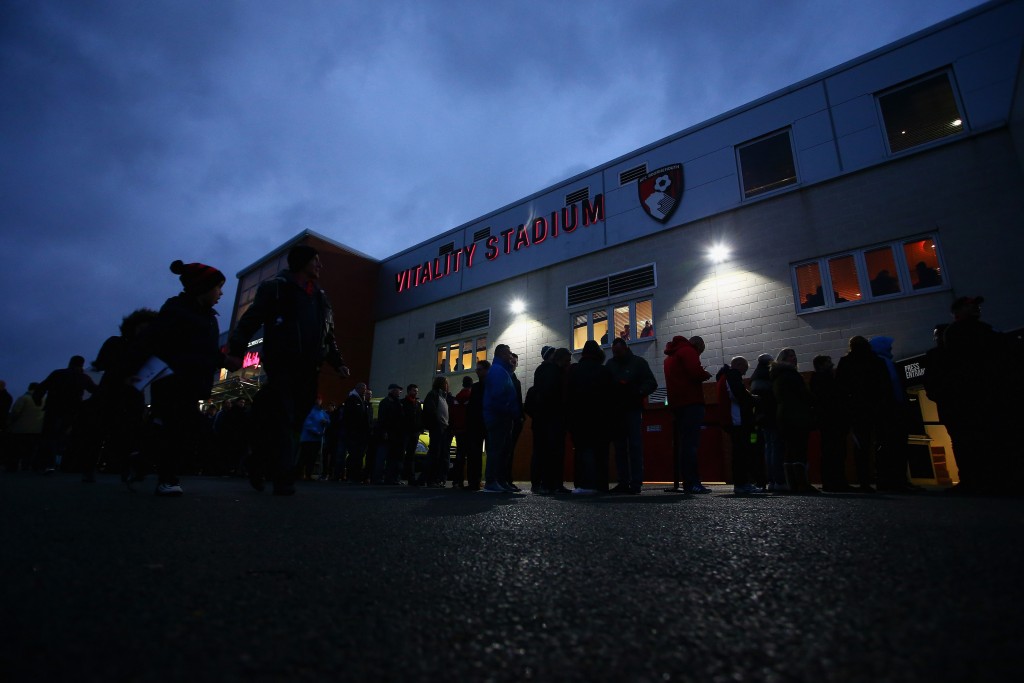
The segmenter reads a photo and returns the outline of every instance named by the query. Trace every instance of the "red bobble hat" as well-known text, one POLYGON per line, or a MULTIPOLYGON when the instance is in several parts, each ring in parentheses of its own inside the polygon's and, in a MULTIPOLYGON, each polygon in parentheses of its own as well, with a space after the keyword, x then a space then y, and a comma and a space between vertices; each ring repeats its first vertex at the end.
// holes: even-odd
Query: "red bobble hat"
POLYGON ((226 278, 221 271, 211 266, 199 263, 192 263, 186 264, 180 260, 175 260, 170 266, 171 272, 178 275, 186 293, 192 295, 200 295, 225 282, 226 278))

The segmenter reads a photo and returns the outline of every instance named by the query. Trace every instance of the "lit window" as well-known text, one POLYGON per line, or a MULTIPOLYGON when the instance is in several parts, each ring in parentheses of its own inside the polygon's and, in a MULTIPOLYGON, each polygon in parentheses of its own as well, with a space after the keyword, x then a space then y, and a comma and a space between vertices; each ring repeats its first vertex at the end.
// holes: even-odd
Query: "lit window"
POLYGON ((926 289, 943 286, 943 280, 935 242, 931 238, 905 242, 903 246, 903 253, 910 276, 911 285, 914 290, 926 289))
POLYGON ((892 247, 885 247, 868 250, 864 253, 865 264, 870 282, 870 286, 872 297, 880 297, 901 293, 901 288, 892 247))
POLYGON ((962 132, 965 128, 948 73, 940 73, 879 96, 878 101, 885 127, 890 150, 898 152, 962 132))
POLYGON ((825 300, 821 275, 821 268, 818 261, 797 266, 795 270, 797 295, 797 300, 800 310, 806 310, 825 306, 825 300))
POLYGON ((487 337, 477 337, 441 344, 436 347, 437 352, 436 356, 435 373, 440 374, 466 373, 474 371, 477 361, 486 359, 487 349, 487 337))
POLYGON ((828 267, 832 288, 832 303, 841 304, 860 301, 861 295, 860 282, 855 259, 852 254, 828 259, 828 267))
POLYGON ((745 199, 797 183, 796 171, 789 131, 787 130, 739 147, 738 152, 744 197, 745 199))
POLYGON ((870 247, 853 252, 824 257, 815 260, 794 265, 792 270, 794 291, 799 312, 866 303, 873 301, 911 295, 919 291, 931 291, 949 286, 943 269, 941 253, 935 236, 925 236, 870 247))
POLYGON ((603 346, 608 346, 618 337, 630 342, 647 339, 653 339, 655 331, 652 298, 625 303, 621 303, 572 315, 572 343, 574 352, 580 350, 588 340, 594 340, 603 346))

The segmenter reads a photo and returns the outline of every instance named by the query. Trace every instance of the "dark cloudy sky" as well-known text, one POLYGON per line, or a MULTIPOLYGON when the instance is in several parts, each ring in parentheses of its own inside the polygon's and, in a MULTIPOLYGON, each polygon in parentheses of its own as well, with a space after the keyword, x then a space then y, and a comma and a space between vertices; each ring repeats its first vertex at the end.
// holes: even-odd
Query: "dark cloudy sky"
POLYGON ((592 167, 976 6, 978 0, 592 0, 587 2, 475 0, 304 1, 139 0, 4 0, 0 5, 0 372, 14 396, 77 353, 91 359, 123 315, 142 305, 157 308, 180 288, 167 266, 176 258, 216 265, 230 277, 219 310, 226 326, 238 271, 307 227, 379 259, 592 167))

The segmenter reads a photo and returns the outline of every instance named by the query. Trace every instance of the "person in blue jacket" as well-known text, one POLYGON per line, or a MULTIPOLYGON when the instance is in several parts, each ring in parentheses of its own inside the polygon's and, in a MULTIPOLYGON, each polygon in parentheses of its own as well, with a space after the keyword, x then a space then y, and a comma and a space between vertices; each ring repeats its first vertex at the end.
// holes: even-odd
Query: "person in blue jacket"
POLYGON ((488 373, 483 396, 483 413, 487 436, 487 459, 484 491, 490 493, 507 493, 514 492, 510 482, 502 481, 507 469, 506 464, 511 456, 512 436, 515 421, 520 419, 522 410, 515 385, 512 378, 511 350, 507 344, 499 344, 495 349, 494 361, 488 373))

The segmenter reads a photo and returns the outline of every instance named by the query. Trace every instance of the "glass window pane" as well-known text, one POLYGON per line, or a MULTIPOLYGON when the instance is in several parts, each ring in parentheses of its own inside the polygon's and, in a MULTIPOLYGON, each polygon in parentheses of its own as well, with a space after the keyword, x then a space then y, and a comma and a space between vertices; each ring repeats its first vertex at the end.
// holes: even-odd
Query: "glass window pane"
POLYGON ((828 266, 834 298, 833 303, 838 304, 859 301, 861 297, 861 291, 859 278, 854 257, 849 255, 829 259, 828 266))
POLYGON ((943 280, 935 242, 930 237, 925 239, 903 243, 903 250, 907 266, 910 273, 912 287, 916 290, 939 286, 943 285, 943 280))
POLYGON ((796 172, 788 130, 781 133, 740 148, 739 153, 744 195, 747 198, 796 183, 796 172))
POLYGON ((871 289, 872 296, 876 297, 899 293, 901 289, 897 274, 895 258, 892 250, 889 246, 865 251, 865 261, 871 289))
POLYGON ((462 343, 461 359, 460 360, 461 366, 460 371, 470 371, 475 367, 474 354, 474 349, 473 340, 467 340, 462 343))
POLYGON ((797 282, 798 303, 801 310, 805 310, 823 306, 825 302, 819 263, 815 262, 799 266, 795 269, 797 282))
POLYGON ((487 359, 487 337, 478 337, 476 344, 476 362, 487 359))
POLYGON ((459 371, 460 365, 460 344, 456 342, 449 345, 447 372, 454 372, 459 371))
POLYGON ((588 339, 588 318, 587 314, 578 314, 573 317, 573 350, 580 350, 588 339))
POLYGON ((615 333, 613 338, 618 337, 628 341, 635 337, 631 333, 629 306, 614 307, 613 314, 613 329, 615 333))
POLYGON ((446 346, 438 346, 437 349, 437 361, 435 367, 435 373, 443 373, 445 369, 445 364, 446 346))
POLYGON ((964 128, 962 118, 958 109, 948 75, 943 73, 879 97, 879 102, 891 151, 896 152, 962 132, 964 128))
POLYGON ((653 306, 651 300, 636 302, 635 311, 636 309, 636 318, 635 323, 639 338, 654 337, 653 314, 653 306))
POLYGON ((601 345, 609 344, 610 340, 608 334, 608 329, 609 323, 607 310, 602 309, 592 312, 593 322, 593 338, 599 341, 601 345))

